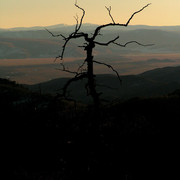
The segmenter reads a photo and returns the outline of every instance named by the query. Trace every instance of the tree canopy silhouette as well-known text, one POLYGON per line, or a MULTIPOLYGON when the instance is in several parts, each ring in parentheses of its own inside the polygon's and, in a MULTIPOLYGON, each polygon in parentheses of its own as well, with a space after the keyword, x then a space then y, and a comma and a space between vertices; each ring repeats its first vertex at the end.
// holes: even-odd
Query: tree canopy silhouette
POLYGON ((55 60, 59 58, 61 61, 64 57, 64 53, 68 44, 72 39, 83 38, 85 42, 83 46, 78 46, 83 48, 86 53, 86 58, 78 68, 77 71, 72 71, 66 68, 63 62, 63 60, 61 63, 62 68, 60 69, 63 71, 74 74, 74 77, 67 81, 68 82, 64 85, 63 92, 63 96, 66 97, 67 95, 67 90, 70 84, 73 82, 86 78, 87 80, 85 87, 87 91, 87 95, 91 96, 94 102, 95 107, 98 107, 100 103, 100 97, 101 93, 98 93, 96 89, 96 83, 94 71, 94 64, 98 64, 106 66, 116 73, 117 77, 121 83, 121 80, 118 72, 110 65, 103 62, 101 62, 94 60, 93 53, 93 49, 94 49, 96 45, 103 46, 107 46, 111 44, 117 45, 117 46, 121 47, 125 47, 130 44, 134 43, 141 46, 149 46, 153 44, 146 44, 146 45, 136 41, 128 41, 127 43, 123 44, 122 44, 116 41, 119 39, 119 36, 115 37, 115 38, 110 40, 107 42, 99 42, 95 39, 100 35, 101 35, 101 30, 108 27, 112 26, 113 27, 117 26, 122 27, 127 27, 136 14, 140 13, 142 11, 150 5, 151 4, 148 4, 139 10, 133 13, 130 17, 127 22, 123 24, 121 23, 115 22, 115 21, 111 13, 112 8, 111 7, 105 7, 107 10, 112 22, 105 24, 99 26, 95 28, 94 33, 93 33, 89 35, 89 34, 85 32, 81 32, 81 29, 86 12, 83 8, 78 5, 76 0, 75 7, 78 8, 81 12, 82 10, 82 15, 80 20, 78 16, 75 16, 76 23, 74 31, 70 34, 67 37, 62 34, 53 34, 50 30, 46 29, 53 37, 61 37, 65 41, 62 47, 62 52, 57 56, 55 60), (87 68, 84 72, 84 67, 86 65, 87 68))

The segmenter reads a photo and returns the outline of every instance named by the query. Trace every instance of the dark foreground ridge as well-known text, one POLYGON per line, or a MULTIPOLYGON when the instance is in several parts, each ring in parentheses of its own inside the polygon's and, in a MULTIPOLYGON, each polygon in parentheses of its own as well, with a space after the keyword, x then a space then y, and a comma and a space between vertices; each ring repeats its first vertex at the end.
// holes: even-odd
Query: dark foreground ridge
MULTIPOLYGON (((97 92, 102 92, 102 95, 99 97, 103 100, 111 101, 117 99, 125 100, 136 97, 157 97, 168 94, 180 88, 180 66, 175 67, 171 67, 159 68, 152 70, 136 75, 131 75, 121 76, 122 82, 120 86, 119 80, 116 75, 106 74, 97 75, 96 78, 97 88, 97 92)), ((55 79, 50 81, 38 84, 26 86, 31 90, 36 92, 47 93, 54 95, 61 92, 61 90, 65 84, 69 79, 67 78, 61 78, 55 79)), ((90 97, 87 97, 87 92, 85 88, 86 83, 86 79, 81 81, 72 83, 68 88, 69 96, 70 97, 77 100, 82 101, 86 103, 90 101, 90 97)))
POLYGON ((163 179, 168 177, 172 180, 178 171, 178 166, 176 161, 179 154, 178 138, 180 114, 180 95, 178 90, 169 96, 158 98, 149 98, 145 99, 135 98, 122 103, 118 102, 101 108, 95 111, 92 107, 81 104, 74 106, 73 102, 69 102, 50 96, 33 93, 19 85, 4 79, 0 79, 0 100, 1 122, 3 125, 3 135, 5 151, 3 155, 5 158, 5 165, 8 170, 7 175, 8 179, 29 180, 66 180, 77 179, 81 180, 108 179, 132 180, 136 179, 141 180, 163 179))

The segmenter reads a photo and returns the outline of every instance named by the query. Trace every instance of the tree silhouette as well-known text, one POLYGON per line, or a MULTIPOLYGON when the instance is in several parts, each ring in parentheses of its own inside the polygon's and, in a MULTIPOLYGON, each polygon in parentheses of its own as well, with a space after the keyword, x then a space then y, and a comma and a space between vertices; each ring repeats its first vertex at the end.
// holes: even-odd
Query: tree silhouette
POLYGON ((115 21, 111 13, 111 6, 106 8, 108 12, 112 22, 107 24, 101 25, 95 28, 94 33, 89 35, 88 33, 82 32, 80 31, 83 24, 83 20, 85 16, 85 10, 77 4, 76 0, 75 7, 82 11, 82 15, 80 19, 80 21, 78 16, 75 17, 76 23, 75 29, 73 33, 69 34, 68 38, 62 34, 58 34, 56 35, 47 29, 46 30, 54 37, 61 37, 65 41, 62 47, 62 51, 60 55, 56 57, 56 59, 55 60, 59 58, 63 61, 64 55, 64 53, 66 49, 67 45, 72 39, 83 38, 85 42, 83 46, 78 46, 84 48, 84 51, 86 51, 86 58, 83 62, 78 68, 77 71, 71 71, 66 68, 62 61, 61 66, 63 66, 61 70, 70 73, 74 74, 75 76, 69 80, 67 82, 64 86, 63 91, 63 96, 66 97, 67 95, 67 90, 69 86, 71 83, 85 78, 87 79, 87 83, 85 87, 87 91, 87 95, 91 96, 94 102, 95 107, 98 107, 100 103, 100 97, 101 93, 98 93, 96 89, 96 84, 94 70, 94 63, 99 64, 106 66, 116 73, 117 77, 121 83, 121 81, 120 77, 117 71, 110 65, 102 62, 96 61, 94 60, 93 53, 93 49, 94 49, 96 45, 105 46, 107 46, 111 44, 114 44, 121 47, 125 47, 130 44, 134 43, 139 45, 142 46, 149 46, 153 44, 147 44, 145 45, 140 43, 136 41, 130 41, 124 44, 121 44, 116 41, 120 38, 118 36, 111 40, 105 43, 96 41, 96 38, 99 36, 102 29, 112 26, 114 27, 116 26, 127 27, 135 15, 139 13, 149 6, 151 4, 148 4, 139 10, 133 13, 126 23, 124 24, 119 23, 115 22, 115 21), (87 68, 86 71, 83 71, 83 68, 86 64, 87 68))

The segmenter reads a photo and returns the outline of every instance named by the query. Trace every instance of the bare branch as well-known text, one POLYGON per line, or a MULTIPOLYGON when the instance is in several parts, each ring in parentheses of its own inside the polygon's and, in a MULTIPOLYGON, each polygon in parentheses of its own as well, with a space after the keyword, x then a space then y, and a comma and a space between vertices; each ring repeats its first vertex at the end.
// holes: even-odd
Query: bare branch
POLYGON ((125 26, 129 26, 128 25, 134 16, 142 11, 150 5, 152 4, 150 3, 148 4, 139 10, 133 13, 125 25, 125 26))
POLYGON ((59 36, 63 37, 64 40, 66 40, 66 37, 61 34, 54 35, 52 32, 45 28, 45 30, 49 33, 54 37, 59 37, 59 36))
POLYGON ((69 40, 69 38, 67 38, 61 34, 55 35, 50 31, 49 30, 45 28, 45 30, 49 32, 53 37, 59 37, 59 36, 63 37, 63 38, 65 41, 64 46, 63 44, 61 55, 59 55, 55 58, 54 63, 59 57, 62 61, 64 53, 64 52, 67 44, 69 40))
POLYGON ((100 45, 107 46, 112 43, 116 43, 115 42, 119 37, 118 35, 116 38, 106 43, 102 43, 94 41, 94 43, 100 45))
POLYGON ((62 48, 62 51, 60 56, 61 60, 63 59, 66 46, 70 39, 69 37, 64 44, 62 48))
POLYGON ((77 72, 80 72, 78 71, 82 70, 83 67, 87 61, 86 58, 83 62, 78 68, 77 72))
MULTIPOLYGON (((101 36, 104 35, 100 33, 97 35, 101 36)), ((94 35, 94 33, 91 33, 91 35, 94 35)))
MULTIPOLYGON (((75 32, 75 34, 79 31, 82 25, 83 20, 85 15, 85 10, 78 5, 77 4, 77 0, 75 4, 75 5, 78 9, 82 10, 83 14, 80 21, 79 26, 77 25, 75 32)), ((78 22, 77 19, 76 21, 78 22)))
POLYGON ((75 32, 77 31, 79 22, 79 18, 77 14, 76 13, 76 17, 75 15, 74 17, 76 21, 75 32))
POLYGON ((111 18, 113 23, 115 24, 115 22, 111 14, 111 5, 109 8, 105 6, 106 9, 108 10, 110 18, 111 18))
POLYGON ((94 40, 98 34, 99 34, 101 29, 104 28, 111 26, 116 26, 127 27, 132 19, 133 19, 134 16, 142 11, 150 5, 151 4, 148 4, 139 10, 133 13, 129 19, 128 20, 126 24, 114 23, 115 22, 103 25, 97 27, 94 34, 92 38, 94 40))
POLYGON ((54 62, 56 62, 56 60, 60 58, 62 60, 60 55, 58 56, 54 59, 54 62))
POLYGON ((88 77, 86 73, 82 73, 75 76, 75 77, 71 79, 64 85, 63 90, 63 96, 66 97, 66 95, 67 89, 72 82, 76 82, 77 81, 88 77))
POLYGON ((68 70, 63 63, 59 64, 62 66, 62 69, 58 68, 55 69, 60 70, 62 71, 65 72, 72 74, 75 74, 76 76, 80 74, 77 72, 68 70))
POLYGON ((63 46, 62 47, 62 51, 60 56, 59 54, 58 58, 61 58, 61 61, 63 59, 65 50, 68 43, 71 39, 76 39, 77 38, 84 37, 86 39, 88 36, 88 34, 82 33, 76 33, 76 35, 74 31, 73 33, 69 35, 69 37, 65 39, 65 42, 63 46))
POLYGON ((130 41, 124 44, 122 44, 114 42, 112 43, 115 44, 121 47, 125 47, 129 44, 135 43, 141 46, 153 46, 155 44, 142 44, 136 41, 130 41))
POLYGON ((84 33, 83 32, 79 33, 78 32, 80 29, 82 25, 83 19, 85 15, 85 10, 78 5, 77 6, 77 2, 76 0, 75 6, 79 9, 83 11, 83 14, 79 23, 78 15, 77 15, 74 17, 76 21, 76 24, 75 31, 68 36, 70 37, 65 37, 65 36, 61 34, 56 34, 58 35, 53 34, 52 32, 45 28, 46 31, 50 33, 53 37, 57 37, 61 36, 65 41, 64 45, 62 46, 62 50, 61 55, 57 56, 54 61, 56 61, 59 57, 62 60, 63 59, 65 50, 68 43, 71 39, 73 39, 83 37, 86 39, 88 38, 88 34, 84 33))
POLYGON ((101 62, 93 60, 93 62, 99 64, 104 65, 111 69, 112 69, 112 72, 113 70, 116 74, 119 80, 120 84, 121 84, 122 81, 119 74, 111 65, 101 62))

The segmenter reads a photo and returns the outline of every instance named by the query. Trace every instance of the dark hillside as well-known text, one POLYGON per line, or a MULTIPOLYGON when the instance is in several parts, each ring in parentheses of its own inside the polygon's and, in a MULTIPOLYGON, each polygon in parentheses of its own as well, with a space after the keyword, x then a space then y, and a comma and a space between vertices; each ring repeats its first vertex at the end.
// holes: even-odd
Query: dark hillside
POLYGON ((155 81, 160 81, 165 83, 178 82, 180 81, 180 66, 176 67, 170 67, 160 68, 153 70, 142 73, 141 76, 148 79, 155 81))
POLYGON ((5 140, 5 151, 4 155, 8 171, 7 175, 8 179, 37 180, 66 180, 77 179, 81 180, 88 179, 111 179, 132 180, 136 179, 141 180, 163 179, 167 177, 172 180, 178 170, 176 161, 179 153, 178 138, 180 114, 180 96, 176 93, 169 96, 158 98, 148 98, 144 99, 136 98, 130 100, 122 103, 118 102, 102 107, 98 110, 93 109, 93 107, 80 104, 74 106, 73 102, 67 102, 58 98, 25 91, 26 96, 22 93, 25 89, 14 83, 6 80, 0 79, 0 97, 6 99, 9 95, 9 93, 4 93, 4 84, 9 85, 5 92, 9 92, 13 95, 13 91, 8 91, 15 88, 14 93, 18 93, 17 88, 20 88, 19 95, 15 98, 8 100, 8 104, 4 101, 0 101, 1 109, 1 122, 3 122, 3 136, 5 140), (25 97, 29 99, 25 101, 21 101, 25 97))
POLYGON ((16 84, 16 82, 7 80, 8 79, 1 79, 0 77, 0 101, 1 99, 0 104, 1 106, 0 107, 3 108, 4 103, 7 104, 8 104, 18 101, 22 100, 22 98, 26 98, 27 93, 28 95, 29 90, 23 87, 22 85, 16 84))
MULTIPOLYGON (((96 79, 97 81, 97 86, 98 92, 103 92, 101 97, 102 99, 111 101, 117 99, 126 100, 130 98, 137 97, 153 97, 166 95, 173 92, 177 89, 180 89, 180 67, 168 67, 164 68, 160 68, 145 72, 141 74, 137 75, 133 75, 121 76, 122 81, 121 85, 117 77, 118 76, 105 74, 101 75, 97 75, 96 79)), ((46 82, 34 85, 26 86, 33 91, 39 91, 39 88, 41 88, 42 93, 49 93, 54 94, 61 93, 61 89, 68 80, 68 78, 59 78, 61 79, 56 79, 46 82)), ((86 97, 85 84, 85 80, 79 82, 73 83, 69 88, 69 93, 74 99, 85 102, 89 102, 89 98, 86 97)))

